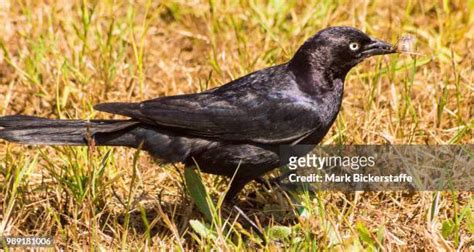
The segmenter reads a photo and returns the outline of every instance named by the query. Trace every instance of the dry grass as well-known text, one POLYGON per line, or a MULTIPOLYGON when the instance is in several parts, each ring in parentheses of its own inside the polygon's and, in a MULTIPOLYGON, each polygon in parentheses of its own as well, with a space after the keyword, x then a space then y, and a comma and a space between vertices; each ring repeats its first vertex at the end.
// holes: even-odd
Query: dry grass
MULTIPOLYGON (((300 43, 319 29, 331 25, 351 25, 366 31, 372 35, 393 42, 404 33, 417 34, 419 56, 388 56, 371 59, 352 70, 347 80, 342 112, 323 143, 364 144, 473 144, 474 73, 474 1, 304 1, 211 1, 155 1, 128 3, 121 1, 16 1, 0 0, 0 115, 20 113, 55 118, 102 118, 108 116, 93 111, 92 104, 107 101, 136 101, 159 96, 195 92, 219 85, 249 72, 288 60, 300 43)), ((169 165, 155 164, 148 156, 129 149, 30 147, 2 142, 0 148, 0 234, 27 235, 53 235, 56 248, 72 249, 85 248, 145 249, 153 247, 181 249, 210 249, 214 247, 226 250, 262 248, 266 250, 328 248, 332 250, 360 249, 401 250, 413 249, 470 250, 474 241, 474 198, 472 193, 455 192, 385 193, 344 193, 321 192, 311 199, 302 195, 301 206, 291 205, 281 191, 267 192, 259 186, 252 186, 247 192, 256 190, 255 201, 241 204, 252 219, 257 219, 271 240, 267 246, 262 245, 253 231, 238 224, 229 229, 229 225, 216 221, 199 233, 199 223, 206 223, 185 192, 179 169, 169 165), (189 223, 194 219, 199 221, 192 229, 189 223)), ((223 187, 215 177, 205 175, 205 182, 213 198, 217 198, 223 187)))

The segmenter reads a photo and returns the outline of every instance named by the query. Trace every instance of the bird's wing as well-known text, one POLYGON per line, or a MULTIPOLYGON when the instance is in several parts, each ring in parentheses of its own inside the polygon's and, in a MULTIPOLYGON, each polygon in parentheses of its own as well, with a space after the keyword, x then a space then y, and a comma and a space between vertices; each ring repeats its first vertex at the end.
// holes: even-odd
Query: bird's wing
POLYGON ((139 103, 106 103, 95 106, 97 110, 130 117, 148 124, 170 127, 193 136, 215 138, 232 141, 249 141, 259 143, 290 143, 297 141, 313 132, 319 124, 319 118, 311 106, 297 100, 272 98, 265 94, 265 99, 246 94, 240 95, 233 94, 229 95, 219 95, 212 92, 196 94, 164 97, 139 103))

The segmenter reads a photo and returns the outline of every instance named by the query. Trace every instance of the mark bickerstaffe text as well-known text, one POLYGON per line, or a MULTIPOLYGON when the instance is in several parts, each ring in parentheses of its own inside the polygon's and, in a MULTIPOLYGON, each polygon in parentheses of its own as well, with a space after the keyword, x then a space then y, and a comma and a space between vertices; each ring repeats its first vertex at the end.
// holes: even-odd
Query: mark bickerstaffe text
MULTIPOLYGON (((336 174, 318 174, 312 173, 308 175, 300 175, 292 173, 288 177, 290 182, 317 183, 323 182, 332 183, 388 183, 392 182, 397 183, 413 182, 413 177, 405 173, 401 173, 396 175, 375 175, 363 173, 348 173, 340 175, 336 174)), ((362 168, 371 167, 375 166, 375 156, 318 156, 314 154, 311 154, 303 157, 299 157, 293 156, 289 158, 288 168, 291 170, 295 170, 298 168, 317 168, 319 171, 325 168, 338 167, 347 167, 353 170, 358 170, 362 168)))

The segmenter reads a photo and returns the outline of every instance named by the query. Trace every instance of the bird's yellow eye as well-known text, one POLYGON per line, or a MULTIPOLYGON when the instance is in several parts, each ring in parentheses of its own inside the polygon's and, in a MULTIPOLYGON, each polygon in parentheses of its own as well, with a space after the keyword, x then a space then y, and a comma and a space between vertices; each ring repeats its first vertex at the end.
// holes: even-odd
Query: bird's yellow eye
POLYGON ((356 42, 351 42, 349 45, 350 50, 355 51, 356 51, 360 48, 360 44, 356 42))

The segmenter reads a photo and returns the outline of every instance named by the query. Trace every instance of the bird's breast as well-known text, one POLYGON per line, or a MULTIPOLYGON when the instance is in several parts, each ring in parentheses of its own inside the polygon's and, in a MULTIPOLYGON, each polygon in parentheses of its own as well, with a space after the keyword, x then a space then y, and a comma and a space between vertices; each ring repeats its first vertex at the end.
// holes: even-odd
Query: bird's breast
POLYGON ((315 99, 314 100, 315 111, 319 119, 319 123, 316 127, 316 130, 301 142, 303 144, 318 144, 322 140, 329 130, 333 124, 336 119, 341 107, 343 94, 343 81, 337 79, 334 83, 333 89, 327 90, 322 94, 315 99))

